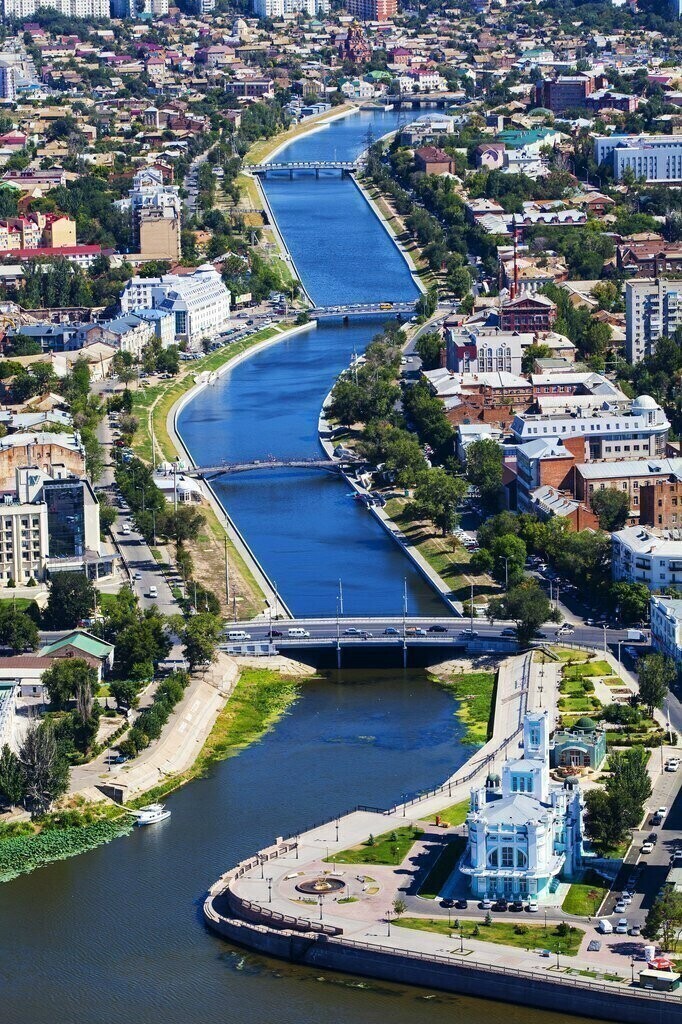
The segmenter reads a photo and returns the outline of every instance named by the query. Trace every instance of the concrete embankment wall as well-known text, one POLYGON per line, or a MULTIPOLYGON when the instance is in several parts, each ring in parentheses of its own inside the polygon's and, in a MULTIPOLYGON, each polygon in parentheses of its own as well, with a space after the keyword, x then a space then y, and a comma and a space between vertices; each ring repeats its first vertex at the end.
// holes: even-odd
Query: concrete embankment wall
POLYGON ((555 1012, 559 1009, 575 1015, 630 1024, 682 1024, 682 1001, 651 993, 596 984, 588 985, 558 973, 553 977, 541 978, 526 972, 480 967, 470 964, 380 947, 373 947, 326 935, 304 935, 278 931, 259 925, 224 917, 210 910, 210 901, 205 910, 205 919, 208 926, 225 939, 263 954, 311 967, 328 969, 401 984, 407 984, 555 1012))

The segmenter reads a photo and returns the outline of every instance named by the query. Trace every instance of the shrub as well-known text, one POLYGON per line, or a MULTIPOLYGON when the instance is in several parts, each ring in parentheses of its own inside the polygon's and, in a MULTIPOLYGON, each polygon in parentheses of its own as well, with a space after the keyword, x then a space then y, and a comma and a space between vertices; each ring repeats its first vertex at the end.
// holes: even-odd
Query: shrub
POLYGON ((520 924, 516 924, 514 928, 514 933, 518 935, 526 935, 529 929, 526 925, 520 924))
POLYGON ((571 929, 567 922, 563 921, 557 925, 556 934, 560 937, 567 937, 570 933, 571 929))
POLYGON ((121 755, 127 758, 134 758, 138 752, 135 742, 131 739, 127 738, 118 745, 118 749, 121 755))

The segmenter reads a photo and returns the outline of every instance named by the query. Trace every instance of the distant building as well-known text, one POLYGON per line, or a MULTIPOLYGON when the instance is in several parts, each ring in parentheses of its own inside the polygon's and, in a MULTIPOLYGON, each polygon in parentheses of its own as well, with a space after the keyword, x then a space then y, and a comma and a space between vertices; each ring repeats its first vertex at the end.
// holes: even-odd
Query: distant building
POLYGON ((533 295, 523 294, 515 298, 511 299, 502 305, 500 316, 500 326, 503 331, 532 332, 551 331, 557 317, 557 306, 548 298, 541 295, 533 295))
POLYGON ((120 210, 129 209, 133 236, 142 256, 151 259, 179 260, 181 253, 181 200, 177 186, 165 184, 162 169, 152 167, 136 172, 128 198, 117 203, 120 210))
POLYGON ((454 168, 452 158, 443 150, 434 146, 428 146, 415 150, 415 161, 416 169, 426 174, 440 175, 453 173, 454 168))
POLYGON ((357 18, 362 21, 371 21, 382 22, 387 21, 395 17, 397 12, 397 0, 347 0, 346 5, 349 14, 357 18))
POLYGON ((652 595, 650 601, 650 620, 652 644, 654 648, 663 654, 673 659, 678 666, 682 666, 682 600, 660 595, 652 595))
POLYGON ((664 336, 673 336, 678 325, 682 325, 682 283, 674 280, 644 278, 627 282, 625 291, 626 309, 626 357, 630 363, 635 364, 639 362, 646 356, 654 354, 657 340, 664 336))
POLYGON ((128 282, 121 295, 121 308, 123 313, 133 313, 147 309, 158 309, 172 314, 174 318, 174 336, 176 341, 186 340, 190 345, 198 345, 202 338, 211 338, 227 327, 230 313, 230 294, 225 286, 219 273, 208 263, 186 275, 168 274, 158 278, 146 278, 134 277, 128 282))
POLYGON ((634 526, 625 528, 612 534, 612 573, 614 580, 643 583, 652 590, 658 590, 671 588, 676 590, 682 588, 682 541, 663 536, 658 536, 648 529, 640 526, 634 526))
POLYGON ((14 101, 16 98, 16 70, 12 65, 5 62, 0 62, 0 98, 9 101, 14 101))
POLYGON ((595 84, 593 76, 585 74, 560 76, 555 79, 543 81, 536 88, 536 103, 538 107, 546 108, 556 113, 560 114, 571 108, 585 108, 587 97, 593 92, 595 84))
POLYGON ((57 11, 67 17, 108 19, 110 15, 110 0, 3 0, 4 18, 17 18, 21 19, 33 16, 38 8, 46 8, 57 11))
POLYGON ((253 12, 256 17, 277 19, 289 15, 294 15, 298 13, 304 13, 312 16, 329 11, 329 0, 253 0, 253 12))
POLYGON ((514 900, 547 895, 556 879, 573 877, 581 867, 583 834, 581 793, 577 780, 571 779, 560 785, 551 782, 549 771, 549 715, 545 712, 529 712, 524 719, 523 757, 509 759, 503 766, 501 782, 494 776, 489 777, 488 785, 472 791, 471 805, 466 824, 468 835, 466 850, 458 869, 470 878, 471 890, 475 898, 503 898, 514 900))
POLYGON ((604 761, 607 750, 605 729, 598 727, 597 723, 590 718, 582 717, 570 728, 557 730, 554 735, 551 751, 551 767, 591 768, 596 770, 600 768, 604 761))
POLYGON ((616 181, 620 181, 627 169, 631 171, 636 178, 643 178, 648 182, 682 182, 682 137, 669 135, 615 135, 599 136, 595 139, 595 160, 598 165, 604 163, 611 167, 616 181))

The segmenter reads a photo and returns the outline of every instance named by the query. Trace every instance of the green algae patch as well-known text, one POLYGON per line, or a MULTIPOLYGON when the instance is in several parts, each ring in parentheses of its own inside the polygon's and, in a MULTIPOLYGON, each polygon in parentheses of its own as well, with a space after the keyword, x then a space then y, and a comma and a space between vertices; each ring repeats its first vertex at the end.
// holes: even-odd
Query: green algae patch
POLYGON ((472 745, 483 745, 491 735, 494 712, 494 699, 497 676, 496 672, 480 672, 466 672, 445 677, 431 676, 433 680, 448 689, 457 700, 459 706, 456 714, 467 728, 462 742, 472 745))

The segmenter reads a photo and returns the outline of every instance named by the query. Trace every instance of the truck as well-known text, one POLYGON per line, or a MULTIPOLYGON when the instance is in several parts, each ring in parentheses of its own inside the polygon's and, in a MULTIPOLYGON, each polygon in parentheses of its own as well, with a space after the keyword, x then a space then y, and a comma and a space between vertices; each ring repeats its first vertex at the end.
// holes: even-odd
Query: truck
POLYGON ((627 629, 627 640, 630 642, 642 642, 646 641, 646 635, 639 629, 627 629))

